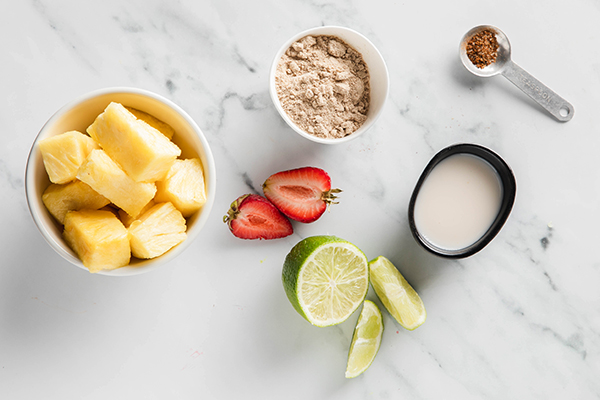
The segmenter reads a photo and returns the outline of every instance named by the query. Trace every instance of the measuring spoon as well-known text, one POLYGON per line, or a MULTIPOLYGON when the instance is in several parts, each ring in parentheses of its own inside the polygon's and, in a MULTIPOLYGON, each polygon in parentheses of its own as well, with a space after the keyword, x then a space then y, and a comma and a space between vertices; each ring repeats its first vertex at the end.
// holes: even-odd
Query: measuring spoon
POLYGON ((558 120, 564 122, 570 121, 574 113, 574 107, 567 101, 554 92, 511 60, 511 46, 507 36, 499 29, 490 25, 480 25, 469 30, 462 38, 459 51, 461 61, 467 70, 480 77, 489 77, 501 74, 544 108, 558 120), (481 69, 475 66, 467 56, 467 44, 472 37, 483 30, 488 30, 495 33, 497 41, 499 46, 496 61, 488 66, 481 69))

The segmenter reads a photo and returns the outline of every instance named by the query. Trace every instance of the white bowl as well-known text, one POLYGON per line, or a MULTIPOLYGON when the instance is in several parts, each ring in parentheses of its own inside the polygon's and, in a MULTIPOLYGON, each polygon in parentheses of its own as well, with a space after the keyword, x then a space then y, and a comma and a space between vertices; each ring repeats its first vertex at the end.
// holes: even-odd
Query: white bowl
POLYGON ((283 44, 275 56, 270 70, 269 81, 269 89, 271 98, 279 114, 292 129, 305 138, 322 144, 340 144, 359 137, 373 125, 380 115, 388 95, 389 87, 389 75, 384 59, 372 42, 361 34, 349 28, 334 26, 324 26, 306 30, 295 35, 283 44), (315 136, 302 130, 291 120, 282 107, 277 92, 275 82, 275 76, 277 65, 284 54, 293 43, 308 35, 316 36, 321 35, 336 36, 360 52, 369 70, 371 95, 370 105, 366 121, 353 133, 342 138, 327 139, 315 136))
POLYGON ((200 211, 187 219, 187 239, 158 258, 147 260, 140 260, 133 258, 129 266, 109 271, 101 271, 96 274, 115 276, 135 275, 151 271, 169 262, 187 248, 198 234, 207 220, 215 198, 216 180, 214 160, 208 143, 200 129, 190 116, 178 106, 164 97, 141 89, 122 87, 115 87, 98 90, 84 95, 69 103, 56 112, 45 124, 37 136, 30 151, 26 168, 26 196, 30 212, 38 228, 51 247, 66 260, 78 267, 88 270, 62 238, 63 227, 49 214, 42 201, 42 194, 50 183, 38 146, 40 140, 72 130, 83 132, 106 107, 112 101, 144 111, 167 123, 173 127, 176 133, 172 140, 182 149, 182 158, 199 157, 203 164, 207 196, 207 202, 200 211))

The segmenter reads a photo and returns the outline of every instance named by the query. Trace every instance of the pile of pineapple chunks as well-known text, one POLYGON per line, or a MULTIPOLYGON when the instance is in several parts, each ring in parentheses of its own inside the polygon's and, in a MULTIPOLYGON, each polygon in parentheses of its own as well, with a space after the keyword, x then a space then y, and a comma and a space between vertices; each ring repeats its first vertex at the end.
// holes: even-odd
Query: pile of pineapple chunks
POLYGON ((171 126, 142 111, 112 101, 87 129, 87 135, 75 130, 41 140, 39 147, 51 184, 43 193, 42 200, 51 215, 64 226, 63 237, 91 273, 119 268, 130 264, 131 256, 141 259, 157 258, 186 239, 186 219, 202 208, 206 201, 206 192, 202 164, 199 158, 180 159, 181 149, 171 141, 175 132, 171 126))

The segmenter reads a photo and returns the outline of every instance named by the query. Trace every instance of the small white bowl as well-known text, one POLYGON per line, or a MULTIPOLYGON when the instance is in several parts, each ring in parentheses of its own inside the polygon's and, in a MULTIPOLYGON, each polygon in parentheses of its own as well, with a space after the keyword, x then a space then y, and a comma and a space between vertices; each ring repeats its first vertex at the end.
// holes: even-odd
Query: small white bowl
POLYGON ((187 219, 187 239, 158 258, 147 260, 140 260, 133 258, 129 266, 109 271, 101 271, 97 273, 101 275, 120 276, 135 275, 151 271, 167 263, 181 253, 191 244, 207 220, 215 198, 216 180, 215 163, 208 143, 201 130, 190 116, 178 106, 166 98, 151 92, 134 88, 116 87, 98 90, 84 95, 69 103, 56 112, 45 124, 37 136, 30 151, 26 168, 26 196, 30 212, 38 228, 51 247, 66 260, 78 267, 88 271, 77 256, 62 238, 63 227, 49 214, 42 201, 42 194, 50 183, 38 146, 40 140, 72 130, 83 132, 106 107, 112 101, 144 111, 167 123, 173 127, 176 133, 172 140, 182 149, 181 158, 199 157, 203 164, 207 196, 207 202, 199 212, 187 219))
POLYGON ((279 114, 292 129, 302 136, 315 142, 326 144, 340 144, 359 137, 373 125, 380 115, 388 95, 389 87, 389 75, 384 59, 373 43, 361 34, 349 28, 334 26, 324 26, 306 30, 295 35, 283 44, 275 56, 269 73, 269 89, 271 98, 279 114), (371 94, 370 105, 366 121, 353 133, 342 138, 328 139, 315 136, 302 130, 291 120, 282 107, 276 89, 275 80, 276 68, 282 56, 293 43, 308 35, 314 36, 325 35, 335 36, 341 39, 360 53, 368 67, 370 76, 370 86, 371 94))

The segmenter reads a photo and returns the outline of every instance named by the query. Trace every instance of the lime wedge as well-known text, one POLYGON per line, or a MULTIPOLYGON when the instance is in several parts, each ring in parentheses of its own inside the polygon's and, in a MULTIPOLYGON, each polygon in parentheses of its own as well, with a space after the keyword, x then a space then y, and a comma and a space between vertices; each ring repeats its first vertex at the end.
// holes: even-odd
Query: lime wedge
POLYGON ((426 311, 423 303, 420 297, 392 263, 386 257, 380 256, 369 262, 371 284, 380 300, 388 311, 400 325, 409 330, 414 330, 425 322, 426 318, 426 311))
POLYGON ((355 328, 349 352, 347 367, 345 374, 345 378, 353 378, 363 373, 372 363, 379 349, 384 328, 382 316, 381 312, 375 303, 369 300, 365 300, 355 328))
POLYGON ((315 236, 304 239, 294 246, 284 261, 282 276, 283 285, 288 298, 298 313, 315 326, 324 327, 338 324, 344 321, 358 308, 365 298, 368 288, 369 276, 367 259, 361 250, 354 245, 342 239, 332 236, 315 236))

